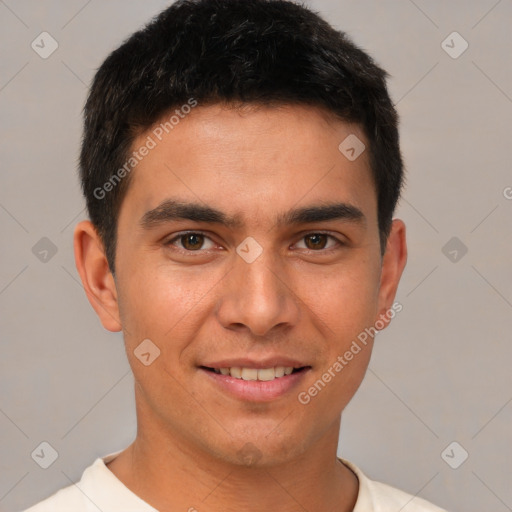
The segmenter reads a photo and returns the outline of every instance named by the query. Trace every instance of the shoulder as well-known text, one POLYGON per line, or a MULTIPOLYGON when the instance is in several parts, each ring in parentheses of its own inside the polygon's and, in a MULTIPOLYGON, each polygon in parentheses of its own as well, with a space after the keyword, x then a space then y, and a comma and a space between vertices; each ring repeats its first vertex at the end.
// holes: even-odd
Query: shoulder
POLYGON ((68 512, 72 510, 76 512, 88 511, 88 504, 84 495, 77 486, 71 485, 71 486, 61 489, 54 494, 22 512, 68 512))
POLYGON ((370 481, 372 492, 376 501, 376 512, 384 512, 400 510, 404 512, 446 512, 446 511, 425 500, 407 493, 401 490, 380 482, 370 481))
POLYGON ((37 503, 22 512, 87 512, 92 511, 97 512, 100 504, 98 502, 101 498, 102 489, 109 486, 108 478, 104 478, 106 474, 104 460, 110 458, 116 454, 112 454, 102 458, 98 458, 89 466, 83 471, 81 480, 59 490, 47 498, 37 503))
POLYGON ((369 479, 357 466, 348 461, 341 459, 343 464, 347 466, 357 475, 359 482, 359 494, 354 512, 395 512, 399 510, 402 512, 445 512, 447 511, 425 500, 383 483, 369 479))
POLYGON ((158 512, 132 492, 107 468, 107 464, 117 456, 119 451, 96 459, 92 465, 86 468, 80 481, 58 491, 54 494, 22 512, 143 512, 158 512))

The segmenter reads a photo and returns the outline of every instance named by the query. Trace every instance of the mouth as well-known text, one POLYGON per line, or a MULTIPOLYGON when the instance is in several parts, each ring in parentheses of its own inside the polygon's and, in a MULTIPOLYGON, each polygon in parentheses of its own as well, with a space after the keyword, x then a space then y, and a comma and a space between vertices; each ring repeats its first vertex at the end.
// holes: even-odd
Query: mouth
POLYGON ((201 366, 200 368, 207 371, 212 372, 219 375, 228 376, 246 381, 261 381, 266 382, 281 378, 293 374, 304 371, 309 368, 309 366, 297 367, 288 366, 290 367, 281 366, 265 368, 235 367, 214 368, 212 367, 201 366))
POLYGON ((218 390, 243 401, 264 402, 275 400, 288 394, 303 381, 307 373, 311 370, 311 366, 271 366, 264 368, 260 368, 236 366, 230 367, 225 366, 219 367, 200 366, 199 369, 218 390))
POLYGON ((257 380, 267 382, 275 379, 279 379, 287 375, 304 371, 311 366, 303 366, 296 368, 292 366, 278 366, 267 368, 243 368, 238 366, 234 366, 230 368, 210 368, 207 366, 201 366, 202 369, 220 375, 224 375, 232 377, 236 379, 249 380, 257 380))

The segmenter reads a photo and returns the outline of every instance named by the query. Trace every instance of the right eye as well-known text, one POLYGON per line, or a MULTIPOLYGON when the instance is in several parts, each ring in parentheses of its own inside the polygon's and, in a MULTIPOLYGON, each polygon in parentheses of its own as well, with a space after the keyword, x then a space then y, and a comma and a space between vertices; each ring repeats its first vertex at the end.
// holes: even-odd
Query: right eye
POLYGON ((180 244, 182 248, 178 249, 187 252, 203 252, 199 250, 201 250, 206 240, 210 241, 210 246, 205 249, 206 250, 212 249, 215 245, 212 240, 203 233, 199 232, 185 232, 175 236, 171 239, 165 242, 165 246, 176 246, 176 242, 180 244))

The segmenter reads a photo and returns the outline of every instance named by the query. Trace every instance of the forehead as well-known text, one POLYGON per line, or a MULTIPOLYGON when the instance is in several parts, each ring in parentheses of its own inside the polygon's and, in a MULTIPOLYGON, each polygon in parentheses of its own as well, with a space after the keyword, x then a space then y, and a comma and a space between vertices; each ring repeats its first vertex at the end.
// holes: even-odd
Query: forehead
POLYGON ((209 204, 237 219, 239 224, 250 220, 263 222, 268 215, 283 217, 284 213, 294 206, 305 205, 312 201, 344 202, 362 210, 376 210, 376 194, 369 163, 366 139, 360 126, 339 120, 317 108, 306 106, 252 107, 235 108, 224 105, 198 106, 187 113, 172 111, 135 140, 133 147, 135 151, 149 142, 152 148, 134 169, 122 209, 136 209, 141 215, 157 207, 170 196, 180 198, 189 202, 209 204), (361 152, 355 159, 347 157, 353 156, 348 146, 354 146, 354 151, 361 152))

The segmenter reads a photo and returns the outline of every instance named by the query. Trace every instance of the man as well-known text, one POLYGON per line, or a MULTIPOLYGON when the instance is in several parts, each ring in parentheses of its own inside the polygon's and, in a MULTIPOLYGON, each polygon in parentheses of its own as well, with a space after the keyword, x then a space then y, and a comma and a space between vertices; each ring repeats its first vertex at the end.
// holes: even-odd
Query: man
POLYGON ((392 216, 403 182, 396 113, 386 90, 386 73, 368 56, 308 9, 284 0, 184 0, 176 2, 109 56, 96 74, 87 103, 80 169, 90 219, 75 228, 75 258, 84 288, 105 329, 123 332, 127 356, 134 374, 138 429, 135 441, 124 450, 96 460, 77 484, 62 490, 28 511, 259 511, 413 512, 442 510, 420 499, 367 478, 353 463, 336 458, 341 414, 364 378, 376 330, 384 329, 401 306, 393 301, 406 260, 405 225, 392 216))

